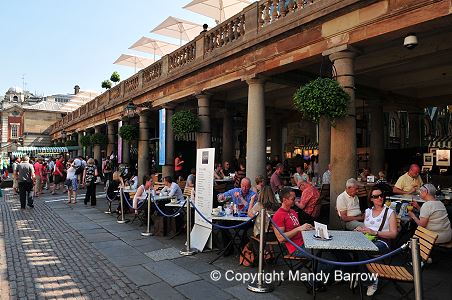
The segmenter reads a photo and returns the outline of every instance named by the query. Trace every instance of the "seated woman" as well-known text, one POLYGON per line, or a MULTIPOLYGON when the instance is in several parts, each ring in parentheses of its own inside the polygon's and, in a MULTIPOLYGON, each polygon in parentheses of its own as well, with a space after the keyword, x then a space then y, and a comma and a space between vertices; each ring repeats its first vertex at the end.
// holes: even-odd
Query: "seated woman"
POLYGON ((259 197, 260 192, 262 191, 265 184, 265 179, 262 175, 258 175, 257 177, 256 175, 255 182, 257 184, 250 189, 257 194, 259 197))
POLYGON ((438 238, 435 243, 446 243, 452 240, 452 232, 450 220, 449 220, 447 211, 444 205, 441 201, 436 200, 436 188, 431 184, 425 184, 420 187, 420 197, 426 202, 420 207, 416 202, 412 202, 412 204, 416 209, 420 210, 419 219, 411 210, 408 214, 416 223, 419 226, 425 227, 425 228, 438 234, 438 238))
POLYGON ((221 163, 216 163, 215 166, 214 174, 214 178, 215 180, 219 180, 224 179, 225 175, 224 175, 221 163))
MULTIPOLYGON (((248 210, 248 215, 251 219, 253 217, 264 208, 271 214, 275 212, 280 206, 276 199, 274 194, 270 186, 263 186, 262 190, 257 197, 253 197, 251 198, 248 210)), ((261 219, 260 215, 256 218, 253 230, 253 235, 257 237, 260 233, 261 219)), ((270 223, 267 217, 266 225, 267 223, 267 229, 270 223)))
MULTIPOLYGON (((373 204, 373 207, 365 210, 364 226, 358 226, 355 230, 363 233, 367 235, 369 239, 371 239, 378 248, 380 255, 389 252, 390 248, 387 242, 396 238, 397 234, 397 226, 396 213, 391 209, 385 206, 384 205, 384 193, 379 187, 374 187, 371 192, 369 202, 373 204)), ((367 290, 367 295, 372 296, 376 291, 378 287, 378 279, 370 285, 367 290)), ((362 269, 365 273, 366 270, 362 269)))
POLYGON ((133 209, 135 210, 135 214, 138 214, 138 205, 147 199, 151 193, 155 193, 153 186, 152 176, 145 175, 144 177, 143 175, 143 183, 137 190, 137 191, 134 196, 133 201, 133 209))
POLYGON ((184 200, 183 192, 182 191, 177 183, 173 182, 171 176, 166 176, 163 180, 163 181, 165 185, 161 191, 160 190, 160 195, 163 195, 172 197, 176 197, 178 201, 180 201, 184 200))
MULTIPOLYGON (((124 183, 120 175, 120 171, 115 171, 112 176, 112 179, 109 184, 106 192, 106 196, 108 201, 109 209, 108 211, 111 211, 111 202, 119 198, 119 194, 118 191, 120 186, 124 187, 124 183)), ((116 211, 116 212, 120 213, 120 205, 119 205, 116 211)))

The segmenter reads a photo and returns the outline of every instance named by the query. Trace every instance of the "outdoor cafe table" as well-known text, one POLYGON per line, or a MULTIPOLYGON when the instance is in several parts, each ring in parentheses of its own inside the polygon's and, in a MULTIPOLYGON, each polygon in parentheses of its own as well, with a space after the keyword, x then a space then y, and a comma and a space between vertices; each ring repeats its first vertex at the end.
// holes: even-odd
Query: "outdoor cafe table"
MULTIPOLYGON (((323 240, 314 238, 315 231, 302 231, 302 234, 305 248, 310 249, 313 254, 314 250, 319 250, 319 257, 323 251, 331 251, 338 250, 351 251, 354 257, 354 261, 357 261, 357 252, 365 251, 366 252, 377 252, 378 250, 377 246, 371 241, 365 237, 363 233, 355 231, 347 231, 329 230, 328 232, 332 239, 330 240, 323 240)), ((313 260, 313 271, 317 272, 317 262, 313 260)), ((361 298, 363 298, 362 291, 362 286, 360 281, 359 285, 361 298)), ((315 287, 313 287, 313 294, 315 299, 315 287)))
MULTIPOLYGON (((409 194, 406 194, 402 195, 394 195, 388 196, 385 198, 392 200, 398 201, 409 202, 415 201, 419 203, 424 203, 425 201, 421 199, 419 195, 409 194)), ((442 201, 451 199, 451 195, 449 194, 445 195, 442 195, 436 196, 436 199, 440 201, 442 201)))
POLYGON ((231 177, 226 177, 228 178, 219 179, 215 179, 215 182, 220 183, 231 183, 235 180, 231 177))
MULTIPOLYGON (((248 228, 241 226, 243 227, 233 228, 234 233, 231 240, 229 241, 227 245, 223 245, 223 249, 220 250, 216 258, 209 262, 209 264, 212 264, 220 258, 229 247, 233 247, 242 257, 242 252, 240 248, 240 245, 248 228)), ((235 216, 232 215, 228 216, 211 216, 211 220, 216 222, 231 223, 230 226, 238 223, 245 223, 251 219, 247 216, 235 216)), ((226 230, 225 228, 221 230, 226 230)))

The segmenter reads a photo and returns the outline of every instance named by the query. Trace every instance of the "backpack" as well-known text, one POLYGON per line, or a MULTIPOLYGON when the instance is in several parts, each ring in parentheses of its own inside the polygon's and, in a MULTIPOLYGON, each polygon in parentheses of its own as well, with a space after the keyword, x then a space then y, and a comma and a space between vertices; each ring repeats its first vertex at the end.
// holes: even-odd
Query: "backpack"
POLYGON ((77 167, 75 173, 75 175, 78 175, 83 173, 84 169, 83 165, 81 165, 77 167))

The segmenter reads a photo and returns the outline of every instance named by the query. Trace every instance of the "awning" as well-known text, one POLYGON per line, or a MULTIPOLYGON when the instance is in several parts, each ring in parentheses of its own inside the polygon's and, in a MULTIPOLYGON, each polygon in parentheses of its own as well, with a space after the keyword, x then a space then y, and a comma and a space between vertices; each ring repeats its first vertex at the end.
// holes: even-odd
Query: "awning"
POLYGON ((66 153, 69 151, 67 147, 17 147, 17 151, 12 153, 20 154, 18 156, 26 154, 29 155, 42 155, 55 154, 66 153))
POLYGON ((444 148, 451 149, 452 147, 452 136, 441 136, 443 137, 438 137, 434 139, 429 143, 429 147, 438 148, 444 148))

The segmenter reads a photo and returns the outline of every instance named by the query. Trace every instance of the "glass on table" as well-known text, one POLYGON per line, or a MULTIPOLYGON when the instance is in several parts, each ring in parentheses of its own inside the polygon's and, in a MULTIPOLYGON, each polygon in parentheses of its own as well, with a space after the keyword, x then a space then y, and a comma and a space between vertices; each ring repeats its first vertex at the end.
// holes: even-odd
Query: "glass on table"
POLYGON ((238 204, 238 208, 239 212, 242 212, 245 206, 243 203, 239 203, 241 204, 238 204))

